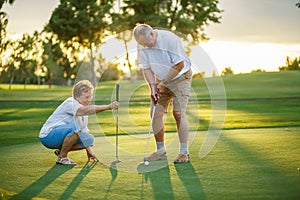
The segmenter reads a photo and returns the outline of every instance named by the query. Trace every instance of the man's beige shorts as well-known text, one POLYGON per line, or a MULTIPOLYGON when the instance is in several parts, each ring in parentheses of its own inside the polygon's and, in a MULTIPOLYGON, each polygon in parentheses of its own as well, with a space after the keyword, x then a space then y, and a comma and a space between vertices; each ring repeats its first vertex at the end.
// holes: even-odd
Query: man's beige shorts
POLYGON ((161 96, 158 101, 157 111, 167 112, 168 107, 171 101, 173 106, 173 111, 182 112, 186 112, 186 110, 189 98, 191 82, 192 72, 190 69, 189 71, 185 73, 180 77, 167 83, 163 93, 161 93, 161 96))

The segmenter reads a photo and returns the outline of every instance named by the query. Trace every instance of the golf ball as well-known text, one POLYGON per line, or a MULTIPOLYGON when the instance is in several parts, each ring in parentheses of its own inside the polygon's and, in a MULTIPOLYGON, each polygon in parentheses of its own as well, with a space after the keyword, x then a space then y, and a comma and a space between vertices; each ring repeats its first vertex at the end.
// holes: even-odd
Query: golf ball
POLYGON ((149 165, 149 161, 145 161, 144 164, 145 165, 149 165))

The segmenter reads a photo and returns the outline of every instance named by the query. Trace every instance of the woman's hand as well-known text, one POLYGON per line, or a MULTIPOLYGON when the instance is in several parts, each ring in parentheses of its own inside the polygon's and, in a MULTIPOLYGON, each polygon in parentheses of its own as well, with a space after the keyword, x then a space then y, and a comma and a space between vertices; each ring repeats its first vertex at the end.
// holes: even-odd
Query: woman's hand
POLYGON ((111 110, 115 110, 118 109, 119 105, 119 102, 117 101, 112 102, 110 105, 109 103, 109 107, 111 110))
POLYGON ((86 149, 88 160, 89 162, 91 159, 95 161, 99 161, 99 159, 95 153, 93 153, 90 147, 87 147, 86 149))

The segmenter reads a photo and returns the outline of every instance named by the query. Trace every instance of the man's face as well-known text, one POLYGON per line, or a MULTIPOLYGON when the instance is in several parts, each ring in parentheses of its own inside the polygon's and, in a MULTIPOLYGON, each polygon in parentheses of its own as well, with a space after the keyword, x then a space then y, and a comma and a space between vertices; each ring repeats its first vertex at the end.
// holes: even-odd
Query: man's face
POLYGON ((92 100, 92 93, 90 89, 89 91, 85 92, 82 93, 81 96, 77 97, 76 98, 77 101, 81 104, 85 106, 91 105, 90 104, 92 100))
POLYGON ((150 37, 140 36, 137 41, 139 44, 145 47, 151 48, 155 46, 156 41, 155 40, 154 34, 153 31, 150 35, 150 37))

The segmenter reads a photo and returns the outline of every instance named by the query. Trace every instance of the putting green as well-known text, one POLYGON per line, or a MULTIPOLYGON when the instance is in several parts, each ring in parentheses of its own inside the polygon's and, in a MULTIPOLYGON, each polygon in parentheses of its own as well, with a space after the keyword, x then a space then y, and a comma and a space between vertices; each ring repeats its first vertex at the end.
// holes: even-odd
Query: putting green
MULTIPOLYGON (((178 140, 175 133, 167 134, 168 164, 158 170, 142 174, 137 173, 137 164, 143 159, 146 141, 146 135, 130 136, 119 136, 119 157, 122 162, 112 165, 115 160, 115 137, 97 137, 93 148, 100 158, 100 163, 86 163, 85 151, 71 152, 69 156, 78 163, 75 167, 55 165, 56 158, 52 151, 43 147, 40 143, 32 143, 1 147, 0 193, 3 199, 11 197, 11 199, 30 199, 34 198, 51 199, 200 199, 299 199, 300 172, 298 169, 300 165, 300 128, 272 128, 268 129, 250 129, 228 130, 223 131, 216 145, 210 153, 203 159, 198 158, 200 148, 204 139, 205 132, 200 132, 194 137, 190 147, 191 163, 176 165, 171 163, 178 151, 178 140)), ((149 153, 155 149, 152 136, 149 146, 149 153)))

